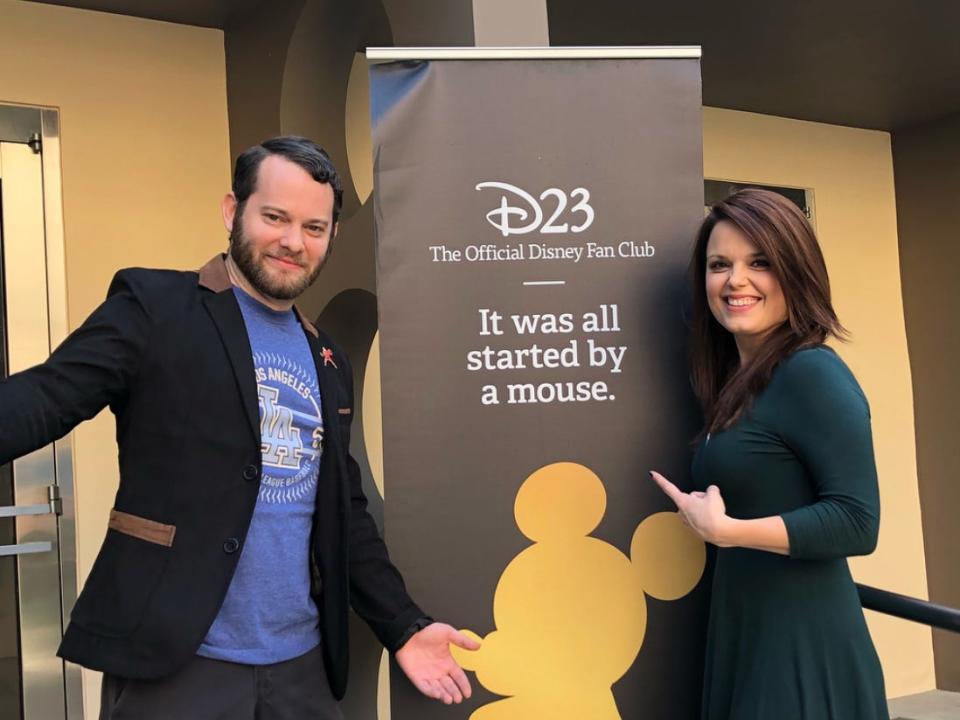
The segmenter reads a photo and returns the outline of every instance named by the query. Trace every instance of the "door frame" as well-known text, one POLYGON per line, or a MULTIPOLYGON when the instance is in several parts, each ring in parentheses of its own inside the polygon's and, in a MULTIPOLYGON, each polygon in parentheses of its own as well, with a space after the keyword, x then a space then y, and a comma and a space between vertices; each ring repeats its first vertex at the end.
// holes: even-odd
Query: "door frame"
MULTIPOLYGON (((57 658, 56 651, 78 594, 76 526, 72 433, 47 447, 14 462, 14 505, 37 508, 38 513, 16 516, 16 544, 50 542, 51 551, 17 554, 17 570, 23 713, 24 720, 83 720, 82 680, 80 667, 57 658), (52 573, 57 573, 59 587, 55 597, 49 597, 52 573), (50 511, 39 514, 42 504, 48 504, 50 511)), ((68 335, 64 234, 63 227, 59 111, 54 108, 0 104, 0 109, 0 141, 28 145, 39 155, 42 193, 42 248, 26 247, 25 264, 34 268, 30 281, 37 289, 28 294, 22 290, 14 298, 6 281, 8 318, 13 304, 19 302, 39 309, 46 302, 46 333, 31 332, 29 337, 16 337, 17 329, 8 325, 8 346, 11 358, 11 372, 21 368, 14 365, 18 352, 31 363, 43 359, 68 335)), ((23 270, 3 264, 5 276, 23 270)), ((32 328, 41 327, 42 312, 31 323, 32 328)))

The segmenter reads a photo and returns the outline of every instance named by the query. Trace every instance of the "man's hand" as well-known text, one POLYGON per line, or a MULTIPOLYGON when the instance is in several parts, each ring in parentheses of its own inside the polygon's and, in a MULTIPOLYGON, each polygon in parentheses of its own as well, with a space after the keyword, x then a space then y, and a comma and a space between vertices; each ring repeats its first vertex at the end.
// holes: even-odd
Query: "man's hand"
POLYGON ((395 653, 397 663, 417 689, 425 695, 448 704, 457 703, 471 696, 470 684, 464 672, 452 657, 449 647, 450 643, 467 650, 478 650, 480 643, 466 636, 449 625, 441 623, 432 623, 415 634, 395 653))
POLYGON ((712 485, 705 492, 684 493, 665 477, 659 473, 650 471, 651 477, 665 494, 675 503, 682 521, 687 525, 703 540, 721 547, 728 547, 731 543, 726 541, 725 530, 731 520, 726 514, 724 502, 718 488, 712 485))

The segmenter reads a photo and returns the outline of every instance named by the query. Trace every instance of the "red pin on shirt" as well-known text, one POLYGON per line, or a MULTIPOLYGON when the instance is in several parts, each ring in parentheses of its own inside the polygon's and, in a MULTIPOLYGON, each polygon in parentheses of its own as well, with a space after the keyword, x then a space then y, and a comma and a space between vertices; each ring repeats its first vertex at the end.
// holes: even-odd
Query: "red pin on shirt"
POLYGON ((322 347, 322 354, 323 362, 324 366, 330 365, 338 369, 336 364, 333 358, 333 352, 330 348, 322 347))
MULTIPOLYGON (((320 353, 323 357, 323 366, 332 365, 335 367, 338 365, 333 361, 333 352, 330 348, 320 347, 320 353)), ((338 371, 341 368, 337 368, 338 371)))

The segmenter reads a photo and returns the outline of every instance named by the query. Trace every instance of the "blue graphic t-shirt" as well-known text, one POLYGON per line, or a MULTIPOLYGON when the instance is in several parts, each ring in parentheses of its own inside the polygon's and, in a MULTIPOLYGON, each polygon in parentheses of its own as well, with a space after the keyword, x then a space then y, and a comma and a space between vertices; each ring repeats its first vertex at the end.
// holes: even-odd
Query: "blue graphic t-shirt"
POLYGON ((294 312, 273 310, 234 287, 252 347, 259 403, 262 467, 260 492, 248 532, 226 599, 197 654, 220 660, 256 665, 276 663, 302 655, 320 643, 318 611, 310 593, 309 543, 314 511, 323 436, 320 393, 313 359, 302 327, 294 312))

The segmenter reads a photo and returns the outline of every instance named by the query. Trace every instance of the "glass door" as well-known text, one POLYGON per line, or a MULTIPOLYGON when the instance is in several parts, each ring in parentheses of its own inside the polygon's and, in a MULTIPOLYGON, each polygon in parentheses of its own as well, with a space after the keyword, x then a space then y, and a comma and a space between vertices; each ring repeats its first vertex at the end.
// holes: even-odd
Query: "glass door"
MULTIPOLYGON (((82 717, 78 672, 56 656, 67 612, 76 596, 75 553, 72 512, 64 513, 63 490, 68 490, 68 509, 73 508, 69 441, 52 444, 0 467, 0 718, 15 720, 56 720, 82 717)), ((32 108, 0 106, 0 378, 42 362, 65 327, 59 201, 59 162, 55 112, 32 108), (61 311, 50 313, 55 303, 61 311)))

